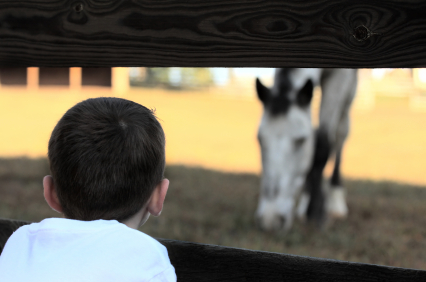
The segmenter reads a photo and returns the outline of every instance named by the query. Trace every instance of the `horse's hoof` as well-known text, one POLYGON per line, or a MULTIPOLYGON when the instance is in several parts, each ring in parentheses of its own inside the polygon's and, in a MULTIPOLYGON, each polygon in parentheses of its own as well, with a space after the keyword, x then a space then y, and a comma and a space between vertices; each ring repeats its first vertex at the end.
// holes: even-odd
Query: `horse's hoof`
POLYGON ((336 219, 343 219, 347 217, 348 213, 348 208, 345 199, 345 193, 343 188, 341 187, 332 187, 329 192, 329 193, 327 201, 327 212, 329 217, 336 219))
POLYGON ((306 221, 306 214, 310 199, 310 195, 307 193, 303 192, 301 196, 300 197, 296 211, 296 215, 299 220, 303 222, 306 221))

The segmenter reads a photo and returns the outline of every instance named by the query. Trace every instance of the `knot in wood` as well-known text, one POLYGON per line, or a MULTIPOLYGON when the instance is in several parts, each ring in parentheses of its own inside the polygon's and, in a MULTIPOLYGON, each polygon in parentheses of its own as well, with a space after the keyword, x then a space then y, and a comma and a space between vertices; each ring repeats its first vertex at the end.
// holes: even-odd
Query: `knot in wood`
POLYGON ((353 34, 354 38, 359 41, 364 41, 368 39, 372 34, 372 33, 368 28, 363 25, 356 27, 353 34))
POLYGON ((74 10, 77 12, 81 12, 83 9, 83 4, 82 3, 78 3, 80 4, 76 4, 74 7, 74 10))

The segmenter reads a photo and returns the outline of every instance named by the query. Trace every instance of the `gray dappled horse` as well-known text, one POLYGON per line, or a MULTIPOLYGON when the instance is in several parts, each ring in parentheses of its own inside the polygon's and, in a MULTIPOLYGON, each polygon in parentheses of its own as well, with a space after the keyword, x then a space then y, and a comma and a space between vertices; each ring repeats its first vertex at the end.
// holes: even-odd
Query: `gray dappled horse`
POLYGON ((263 230, 290 230, 295 214, 301 218, 306 218, 320 225, 324 223, 328 215, 336 217, 346 217, 348 211, 345 199, 344 189, 341 184, 340 167, 341 154, 344 143, 349 131, 349 110, 356 91, 357 79, 357 70, 349 69, 277 69, 275 73, 274 84, 272 88, 267 88, 257 78, 256 83, 257 94, 264 107, 264 111, 258 131, 258 139, 261 147, 262 167, 261 191, 256 216, 257 223, 263 230), (318 129, 313 129, 310 108, 314 85, 320 85, 322 92, 318 129), (330 187, 327 192, 322 187, 322 177, 324 168, 331 154, 335 154, 335 164, 330 187))

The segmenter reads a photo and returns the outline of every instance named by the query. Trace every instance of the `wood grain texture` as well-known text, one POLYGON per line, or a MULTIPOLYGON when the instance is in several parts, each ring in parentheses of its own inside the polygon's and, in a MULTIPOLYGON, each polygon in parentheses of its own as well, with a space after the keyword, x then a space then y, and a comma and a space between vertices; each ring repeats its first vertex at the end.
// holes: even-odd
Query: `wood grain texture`
POLYGON ((171 66, 192 67, 341 67, 358 68, 393 67, 426 67, 426 2, 421 0, 312 0, 308 1, 272 0, 185 0, 115 0, 0 0, 0 66, 50 66, 54 67, 89 66, 130 66, 167 67, 171 66))
MULTIPOLYGON (((374 281, 382 282, 387 281, 426 281, 426 271, 347 262, 334 260, 298 256, 225 247, 162 239, 156 239, 161 243, 166 246, 172 263, 176 270, 178 281, 192 282, 217 281, 243 281, 250 282, 265 281, 269 282, 280 281, 374 281)), ((30 222, 14 221, 0 218, 0 254, 8 237, 19 227, 30 222)))

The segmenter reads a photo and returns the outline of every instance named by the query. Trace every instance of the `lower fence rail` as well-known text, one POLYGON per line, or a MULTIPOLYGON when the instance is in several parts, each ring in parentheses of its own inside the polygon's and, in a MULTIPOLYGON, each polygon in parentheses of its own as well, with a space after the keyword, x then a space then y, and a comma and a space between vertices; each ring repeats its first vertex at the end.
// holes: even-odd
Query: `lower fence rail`
MULTIPOLYGON (((178 280, 187 282, 220 281, 335 281, 375 281, 379 282, 396 281, 426 281, 426 271, 368 264, 357 263, 276 253, 249 250, 211 245, 156 238, 162 244, 167 248, 170 259, 176 270, 178 280)), ((4 219, 0 219, 0 254, 8 238, 9 238, 16 229, 31 222, 4 219)))

